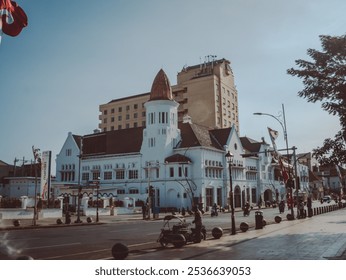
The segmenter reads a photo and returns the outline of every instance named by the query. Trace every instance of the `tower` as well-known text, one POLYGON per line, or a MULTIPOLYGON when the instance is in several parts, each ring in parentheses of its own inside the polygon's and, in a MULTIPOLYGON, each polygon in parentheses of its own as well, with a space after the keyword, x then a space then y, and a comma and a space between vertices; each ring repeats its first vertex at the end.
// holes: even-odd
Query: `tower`
POLYGON ((144 104, 146 111, 146 127, 143 132, 143 139, 141 151, 144 161, 153 161, 162 162, 167 155, 171 155, 173 149, 177 144, 180 139, 180 131, 178 128, 178 116, 177 109, 179 105, 173 98, 169 80, 162 68, 157 74, 152 85, 149 101, 144 104))

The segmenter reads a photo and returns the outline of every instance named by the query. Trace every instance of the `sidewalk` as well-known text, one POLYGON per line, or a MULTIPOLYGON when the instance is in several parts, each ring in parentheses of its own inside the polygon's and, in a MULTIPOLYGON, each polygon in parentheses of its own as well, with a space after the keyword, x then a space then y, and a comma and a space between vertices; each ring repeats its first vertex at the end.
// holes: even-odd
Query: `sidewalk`
POLYGON ((338 211, 334 211, 304 219, 283 222, 266 226, 262 229, 252 229, 246 232, 239 232, 235 235, 230 235, 227 230, 220 239, 209 239, 198 244, 189 244, 180 249, 168 248, 142 254, 129 254, 126 259, 135 260, 172 260, 176 259, 183 260, 277 260, 319 260, 346 259, 346 209, 341 209, 338 211))

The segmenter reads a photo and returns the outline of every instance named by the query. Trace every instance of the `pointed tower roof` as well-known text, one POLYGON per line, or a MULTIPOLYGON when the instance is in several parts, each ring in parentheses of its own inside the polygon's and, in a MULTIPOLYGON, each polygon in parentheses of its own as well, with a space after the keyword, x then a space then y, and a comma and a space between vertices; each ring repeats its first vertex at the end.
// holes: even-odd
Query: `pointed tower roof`
POLYGON ((150 95, 150 101, 155 100, 173 100, 172 92, 169 80, 163 69, 160 69, 160 70, 157 74, 153 82, 150 95))

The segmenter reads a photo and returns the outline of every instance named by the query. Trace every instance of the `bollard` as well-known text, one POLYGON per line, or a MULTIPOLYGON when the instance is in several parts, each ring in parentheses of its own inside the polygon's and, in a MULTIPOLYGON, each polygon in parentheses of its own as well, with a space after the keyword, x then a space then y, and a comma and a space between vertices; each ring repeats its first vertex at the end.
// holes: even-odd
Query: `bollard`
POLYGON ((116 243, 112 248, 111 253, 112 251, 112 256, 117 260, 122 260, 126 258, 127 257, 129 252, 128 248, 125 244, 121 243, 116 243))
POLYGON ((290 220, 288 221, 294 220, 294 216, 290 213, 288 213, 286 217, 288 219, 286 220, 290 220))
POLYGON ((88 217, 87 220, 88 223, 92 223, 92 221, 93 221, 91 217, 88 217))
POLYGON ((20 221, 16 219, 16 220, 13 221, 13 225, 16 227, 20 226, 20 221))
POLYGON ((62 224, 63 223, 61 219, 59 217, 56 221, 57 224, 62 224))
POLYGON ((260 210, 256 211, 255 212, 255 229, 262 229, 263 227, 263 211, 258 211, 260 210))
POLYGON ((240 225, 240 229, 242 232, 246 232, 249 228, 249 227, 248 223, 244 222, 243 221, 240 225))
POLYGON ((283 219, 279 216, 275 216, 275 219, 274 219, 276 223, 280 223, 282 220, 283 219))
POLYGON ((216 239, 218 239, 222 237, 223 233, 223 229, 220 227, 214 227, 212 230, 212 236, 216 239))

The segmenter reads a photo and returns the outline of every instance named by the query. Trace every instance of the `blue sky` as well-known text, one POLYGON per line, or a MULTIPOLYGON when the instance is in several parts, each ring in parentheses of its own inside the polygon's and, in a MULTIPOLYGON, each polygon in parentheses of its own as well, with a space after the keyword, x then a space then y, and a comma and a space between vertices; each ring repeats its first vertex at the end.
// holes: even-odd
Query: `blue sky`
POLYGON ((319 103, 311 104, 296 95, 303 88, 302 81, 285 73, 287 69, 295 66, 295 59, 309 59, 306 54, 308 48, 321 49, 319 35, 344 35, 346 23, 346 0, 293 0, 289 1, 269 0, 177 0, 173 1, 163 0, 61 0, 57 1, 37 0, 18 0, 17 3, 27 12, 29 23, 19 36, 14 38, 4 35, 0 47, 0 122, 1 138, 0 159, 8 163, 13 163, 14 157, 32 159, 32 144, 43 151, 51 149, 55 169, 55 157, 60 151, 69 131, 75 134, 88 134, 98 127, 99 105, 117 98, 148 92, 156 73, 163 67, 172 84, 176 84, 176 75, 185 65, 196 65, 208 55, 216 55, 218 59, 225 58, 231 61, 239 97, 240 135, 260 140, 262 136, 269 142, 267 126, 279 131, 278 147, 285 148, 281 126, 275 119, 264 116, 254 116, 253 112, 263 112, 278 116, 284 103, 285 109, 289 146, 295 145, 302 154, 322 145, 324 138, 333 137, 340 127, 338 119, 322 110, 319 103))

